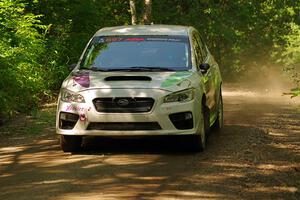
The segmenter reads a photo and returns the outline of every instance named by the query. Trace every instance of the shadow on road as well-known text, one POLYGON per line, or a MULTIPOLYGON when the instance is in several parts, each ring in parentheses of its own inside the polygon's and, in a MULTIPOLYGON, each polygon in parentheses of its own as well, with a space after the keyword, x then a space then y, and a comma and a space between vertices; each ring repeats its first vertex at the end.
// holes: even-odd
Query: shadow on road
POLYGON ((189 151, 187 140, 180 137, 156 137, 133 139, 87 138, 84 144, 84 151, 76 154, 64 153, 60 150, 57 139, 53 133, 45 138, 23 143, 7 144, 1 142, 0 151, 0 199, 60 199, 64 200, 75 199, 214 199, 300 199, 299 189, 300 185, 300 148, 300 134, 299 116, 290 105, 275 103, 262 103, 262 100, 248 101, 250 100, 226 97, 225 102, 225 127, 220 134, 213 133, 209 139, 207 149, 200 153, 193 153, 189 151))
POLYGON ((190 143, 191 137, 185 136, 156 136, 154 137, 116 138, 102 137, 97 137, 85 138, 83 149, 83 153, 92 153, 126 154, 128 153, 133 154, 176 154, 181 155, 197 153, 191 148, 190 143))

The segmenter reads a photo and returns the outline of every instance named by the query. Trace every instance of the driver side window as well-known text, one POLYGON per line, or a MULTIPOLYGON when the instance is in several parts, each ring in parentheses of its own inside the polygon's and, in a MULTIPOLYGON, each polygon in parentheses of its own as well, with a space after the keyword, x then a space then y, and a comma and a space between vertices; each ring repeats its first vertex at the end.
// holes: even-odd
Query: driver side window
POLYGON ((202 54, 200 45, 197 39, 196 34, 193 34, 192 41, 193 39, 193 47, 195 54, 196 61, 196 65, 199 66, 203 61, 203 56, 202 54))
POLYGON ((201 54, 204 62, 205 58, 206 60, 207 54, 207 53, 205 45, 202 38, 198 32, 196 32, 195 35, 197 41, 200 47, 201 54))

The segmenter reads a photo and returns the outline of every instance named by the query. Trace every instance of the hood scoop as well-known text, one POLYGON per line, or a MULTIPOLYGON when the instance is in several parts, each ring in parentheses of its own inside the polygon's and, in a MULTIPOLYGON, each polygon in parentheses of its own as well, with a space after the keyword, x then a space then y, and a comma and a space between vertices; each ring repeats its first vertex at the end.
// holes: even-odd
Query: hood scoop
POLYGON ((107 77, 103 80, 108 81, 151 81, 152 79, 151 77, 145 76, 111 76, 107 77))

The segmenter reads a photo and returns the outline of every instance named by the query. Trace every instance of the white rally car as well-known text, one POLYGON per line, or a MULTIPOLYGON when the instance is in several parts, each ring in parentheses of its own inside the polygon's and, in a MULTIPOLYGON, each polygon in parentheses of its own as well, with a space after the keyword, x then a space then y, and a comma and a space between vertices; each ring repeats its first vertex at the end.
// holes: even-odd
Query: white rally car
POLYGON ((62 85, 59 96, 57 113, 56 128, 57 134, 60 134, 60 141, 62 150, 67 152, 80 150, 83 136, 146 136, 169 135, 188 135, 193 139, 188 141, 198 150, 204 150, 206 143, 206 138, 211 126, 221 129, 223 122, 223 107, 221 89, 222 81, 218 65, 206 46, 197 30, 192 27, 164 25, 143 25, 139 26, 127 26, 104 28, 99 30, 88 43, 79 61, 62 85))

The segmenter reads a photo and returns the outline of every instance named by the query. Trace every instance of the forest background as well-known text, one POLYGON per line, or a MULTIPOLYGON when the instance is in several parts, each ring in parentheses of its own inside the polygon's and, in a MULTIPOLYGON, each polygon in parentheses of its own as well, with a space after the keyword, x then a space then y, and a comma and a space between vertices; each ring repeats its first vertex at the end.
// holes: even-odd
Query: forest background
MULTIPOLYGON (((155 24, 164 24, 187 25, 193 26, 200 31, 220 66, 224 82, 245 82, 262 87, 266 84, 276 84, 276 79, 283 75, 287 78, 294 88, 290 91, 293 96, 299 95, 300 45, 300 1, 295 0, 152 0, 64 0, 0 0, 0 119, 0 123, 19 113, 34 114, 43 103, 53 101, 56 97, 63 79, 69 74, 68 65, 76 63, 89 39, 100 28, 109 26, 128 25, 132 24, 132 10, 131 3, 135 3, 136 16, 144 16, 145 12, 152 12, 147 20, 155 24), (146 4, 150 2, 151 9, 147 10, 146 4)), ((145 23, 144 17, 135 19, 135 23, 145 23)))

